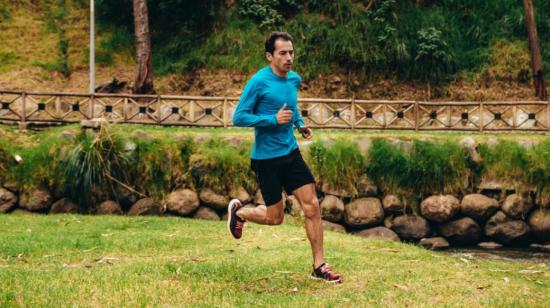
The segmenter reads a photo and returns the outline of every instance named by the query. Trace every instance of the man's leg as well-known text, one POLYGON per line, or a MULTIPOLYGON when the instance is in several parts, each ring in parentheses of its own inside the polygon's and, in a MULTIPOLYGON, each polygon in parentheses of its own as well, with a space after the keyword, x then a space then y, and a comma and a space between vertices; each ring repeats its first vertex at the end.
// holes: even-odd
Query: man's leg
POLYGON ((293 191, 292 194, 297 198, 301 205, 305 216, 305 225, 306 233, 311 245, 312 250, 314 267, 317 268, 324 263, 324 259, 323 254, 324 250, 323 245, 323 230, 318 199, 317 198, 315 188, 315 184, 311 183, 303 186, 293 191))
POLYGON ((284 211, 283 200, 280 200, 279 202, 273 205, 268 206, 260 205, 254 208, 248 208, 244 207, 238 210, 236 214, 242 219, 260 224, 267 225, 279 225, 283 222, 284 216, 284 211))

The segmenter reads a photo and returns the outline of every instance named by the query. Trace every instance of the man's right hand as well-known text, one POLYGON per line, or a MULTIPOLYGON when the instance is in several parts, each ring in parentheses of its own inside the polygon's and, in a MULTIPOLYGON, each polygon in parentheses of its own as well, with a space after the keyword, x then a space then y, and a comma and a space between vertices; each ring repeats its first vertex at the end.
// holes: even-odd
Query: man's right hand
POLYGON ((289 123, 292 119, 293 112, 291 110, 287 110, 285 109, 286 105, 286 102, 276 114, 277 122, 279 125, 283 125, 289 123))

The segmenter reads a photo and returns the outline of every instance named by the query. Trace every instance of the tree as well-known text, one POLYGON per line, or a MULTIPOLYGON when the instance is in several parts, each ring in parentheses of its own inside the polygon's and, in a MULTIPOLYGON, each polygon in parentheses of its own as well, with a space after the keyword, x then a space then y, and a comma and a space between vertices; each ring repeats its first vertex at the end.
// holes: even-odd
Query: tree
POLYGON ((148 12, 147 5, 147 0, 133 0, 134 25, 136 49, 136 59, 137 63, 135 84, 134 85, 134 93, 145 94, 155 93, 153 82, 152 50, 151 47, 151 38, 149 30, 148 12))
POLYGON ((542 100, 546 100, 547 96, 547 92, 545 87, 543 69, 543 65, 541 53, 539 43, 534 12, 534 8, 531 0, 523 0, 525 20, 526 29, 528 33, 529 43, 529 48, 531 56, 531 65, 534 78, 534 83, 536 95, 542 100))

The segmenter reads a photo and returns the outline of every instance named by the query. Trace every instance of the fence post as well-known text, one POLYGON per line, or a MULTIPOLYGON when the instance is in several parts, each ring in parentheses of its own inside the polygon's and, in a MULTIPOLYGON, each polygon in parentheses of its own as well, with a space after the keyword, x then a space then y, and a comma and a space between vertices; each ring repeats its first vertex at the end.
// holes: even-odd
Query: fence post
POLYGON ((94 94, 92 94, 94 93, 90 94, 90 109, 91 107, 90 114, 90 119, 93 119, 94 117, 95 105, 94 94))
POLYGON ((356 110, 355 101, 356 97, 355 96, 355 92, 352 97, 351 108, 351 117, 350 115, 351 126, 352 130, 355 129, 356 123, 356 110))
POLYGON ((415 131, 418 131, 419 129, 419 102, 417 101, 414 102, 415 121, 415 131))
POLYGON ((228 123, 227 122, 227 96, 224 97, 223 106, 223 126, 226 127, 227 127, 228 123))
POLYGON ((22 122, 25 123, 26 121, 26 92, 22 92, 22 122))
POLYGON ((483 116, 483 101, 480 101, 479 110, 480 115, 479 120, 479 131, 482 132, 483 130, 484 125, 483 116))
POLYGON ((517 128, 517 119, 516 121, 517 115, 517 108, 514 104, 514 106, 512 106, 513 119, 512 123, 513 129, 517 128))
POLYGON ((158 95, 157 96, 157 123, 160 124, 161 124, 161 117, 162 115, 161 110, 162 106, 162 102, 160 94, 158 95))
POLYGON ((128 97, 126 96, 124 97, 124 101, 123 114, 124 122, 127 122, 128 118, 127 116, 128 110, 128 97))

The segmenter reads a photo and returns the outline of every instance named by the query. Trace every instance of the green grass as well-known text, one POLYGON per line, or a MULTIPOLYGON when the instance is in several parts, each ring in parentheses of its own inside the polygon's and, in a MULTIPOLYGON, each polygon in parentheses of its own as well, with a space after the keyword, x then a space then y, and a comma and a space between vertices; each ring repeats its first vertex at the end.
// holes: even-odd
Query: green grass
POLYGON ((413 245, 361 238, 346 234, 327 232, 325 237, 326 257, 345 277, 344 285, 332 285, 308 279, 311 261, 310 250, 303 228, 295 221, 278 227, 248 225, 241 241, 229 239, 224 223, 171 217, 148 217, 4 215, 0 217, 0 282, 0 307, 34 306, 190 306, 339 306, 521 306, 544 307, 550 300, 550 279, 547 264, 481 259, 468 260, 422 249, 413 245))

